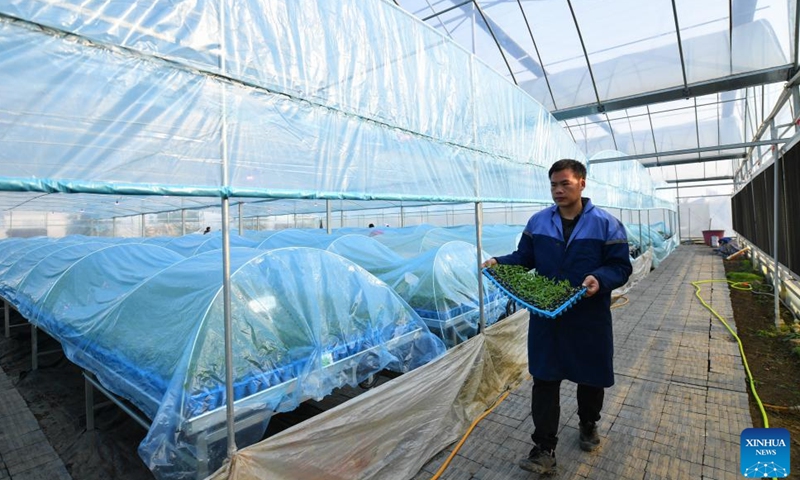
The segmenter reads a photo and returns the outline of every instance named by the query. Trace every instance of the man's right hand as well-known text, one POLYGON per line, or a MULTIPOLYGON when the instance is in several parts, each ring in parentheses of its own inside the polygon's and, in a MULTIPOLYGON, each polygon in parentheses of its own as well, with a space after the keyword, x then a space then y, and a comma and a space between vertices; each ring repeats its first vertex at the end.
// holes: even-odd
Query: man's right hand
POLYGON ((498 264, 497 260, 493 257, 492 257, 481 264, 481 268, 486 268, 498 264))

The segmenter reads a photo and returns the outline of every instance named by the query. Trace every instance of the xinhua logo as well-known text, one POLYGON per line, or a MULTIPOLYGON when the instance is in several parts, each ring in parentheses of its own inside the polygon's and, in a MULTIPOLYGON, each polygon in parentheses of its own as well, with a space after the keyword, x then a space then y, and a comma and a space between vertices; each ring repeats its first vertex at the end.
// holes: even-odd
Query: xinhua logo
POLYGON ((784 478, 790 475, 790 435, 787 429, 780 428, 747 428, 740 435, 740 465, 741 473, 744 477, 755 478, 784 478))

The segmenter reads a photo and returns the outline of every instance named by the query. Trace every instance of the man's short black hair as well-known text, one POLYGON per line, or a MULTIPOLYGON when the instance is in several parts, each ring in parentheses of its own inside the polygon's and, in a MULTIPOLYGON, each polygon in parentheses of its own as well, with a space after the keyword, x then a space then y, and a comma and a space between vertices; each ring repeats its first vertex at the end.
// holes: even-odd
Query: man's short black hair
POLYGON ((562 159, 555 162, 550 168, 548 174, 548 179, 556 172, 569 169, 574 173, 574 175, 580 179, 585 179, 587 174, 585 166, 579 161, 572 159, 562 159))

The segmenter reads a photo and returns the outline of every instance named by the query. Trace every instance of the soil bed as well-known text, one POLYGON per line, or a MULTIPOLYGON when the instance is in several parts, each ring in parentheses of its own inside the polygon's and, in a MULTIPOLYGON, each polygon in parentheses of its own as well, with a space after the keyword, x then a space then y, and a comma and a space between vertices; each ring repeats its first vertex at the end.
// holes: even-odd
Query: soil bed
MULTIPOLYGON (((779 330, 775 327, 774 314, 774 298, 770 295, 760 295, 747 291, 732 289, 730 294, 737 334, 742 342, 758 395, 764 405, 770 427, 788 429, 791 437, 791 478, 800 478, 800 412, 793 412, 771 408, 766 405, 787 407, 800 405, 800 354, 792 351, 799 346, 792 342, 792 338, 800 338, 799 334, 779 330)), ((753 272, 752 266, 748 260, 737 260, 725 261, 726 273, 737 272, 753 272)), ((751 393, 750 398, 750 409, 754 427, 763 428, 762 415, 754 398, 751 393)), ((791 324, 793 320, 791 313, 781 305, 781 315, 785 324, 791 324)), ((765 292, 770 289, 753 281, 754 290, 765 292)))

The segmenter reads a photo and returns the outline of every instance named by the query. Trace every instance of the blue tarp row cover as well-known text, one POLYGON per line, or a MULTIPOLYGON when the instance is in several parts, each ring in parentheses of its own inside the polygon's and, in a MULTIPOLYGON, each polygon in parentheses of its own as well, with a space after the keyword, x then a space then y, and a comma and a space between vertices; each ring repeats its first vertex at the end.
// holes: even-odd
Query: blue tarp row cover
MULTIPOLYGON (((0 242, 0 286, 2 293, 26 318, 58 339, 70 360, 95 374, 109 390, 129 400, 152 420, 151 429, 140 447, 140 454, 158 476, 169 477, 197 471, 196 459, 211 456, 207 468, 215 468, 225 457, 224 438, 214 436, 224 423, 225 377, 221 254, 219 249, 186 257, 163 246, 130 240, 70 238, 58 240, 42 238, 22 241, 14 239, 0 242), (207 443, 212 444, 207 451, 198 451, 207 443)), ((260 440, 272 412, 291 410, 306 398, 322 398, 338 386, 353 385, 384 368, 404 372, 435 359, 446 350, 442 341, 431 333, 416 313, 386 284, 345 258, 320 249, 297 247, 264 250, 235 246, 231 251, 234 392, 237 405, 237 421, 256 425, 237 430, 237 443, 242 446, 260 440)))

